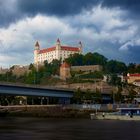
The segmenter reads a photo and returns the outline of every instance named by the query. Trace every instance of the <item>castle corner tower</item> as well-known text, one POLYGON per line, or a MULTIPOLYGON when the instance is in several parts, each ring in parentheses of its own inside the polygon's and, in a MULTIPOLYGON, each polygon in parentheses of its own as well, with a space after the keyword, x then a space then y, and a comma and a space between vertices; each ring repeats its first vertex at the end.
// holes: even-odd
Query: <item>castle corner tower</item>
POLYGON ((34 53, 34 63, 37 64, 38 64, 38 55, 40 50, 40 46, 38 40, 35 44, 34 53))
POLYGON ((61 58, 60 55, 61 47, 61 43, 58 37, 56 44, 56 58, 59 60, 61 58))
POLYGON ((82 54, 83 48, 83 46, 81 40, 79 43, 79 49, 82 54))

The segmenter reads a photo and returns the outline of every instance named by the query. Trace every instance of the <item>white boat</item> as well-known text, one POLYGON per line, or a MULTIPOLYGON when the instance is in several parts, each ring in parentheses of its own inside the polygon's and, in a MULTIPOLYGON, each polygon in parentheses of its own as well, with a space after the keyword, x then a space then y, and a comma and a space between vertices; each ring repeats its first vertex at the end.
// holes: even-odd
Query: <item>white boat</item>
POLYGON ((105 120, 140 120, 140 108, 117 108, 118 111, 117 112, 109 113, 101 113, 93 114, 95 113, 90 114, 90 118, 92 119, 105 120))

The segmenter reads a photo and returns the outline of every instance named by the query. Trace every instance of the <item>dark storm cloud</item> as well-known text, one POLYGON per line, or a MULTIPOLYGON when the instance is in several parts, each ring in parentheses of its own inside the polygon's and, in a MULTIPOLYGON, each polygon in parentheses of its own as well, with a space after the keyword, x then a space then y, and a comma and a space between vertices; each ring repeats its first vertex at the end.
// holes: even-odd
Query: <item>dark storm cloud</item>
MULTIPOLYGON (((50 15, 61 16, 61 17, 65 16, 74 15, 80 13, 83 9, 88 10, 93 7, 99 4, 102 4, 103 7, 107 7, 110 8, 115 7, 119 7, 125 10, 127 10, 132 14, 128 15, 132 17, 135 16, 135 17, 139 16, 140 8, 140 0, 10 0, 12 1, 6 0, 1 0, 0 3, 0 17, 1 21, 0 22, 0 26, 2 26, 9 25, 10 23, 25 17, 26 16, 34 16, 39 13, 41 14, 50 15)), ((131 17, 126 17, 129 18, 131 17)))
POLYGON ((140 0, 103 0, 102 2, 102 6, 105 7, 111 8, 115 7, 119 7, 120 9, 127 10, 129 13, 129 17, 130 15, 132 19, 134 17, 135 18, 139 16, 140 16, 139 12, 140 14, 140 0))
POLYGON ((82 11, 81 10, 90 8, 99 3, 101 1, 97 0, 29 0, 18 0, 19 11, 20 9, 23 12, 25 12, 31 15, 34 15, 38 13, 42 13, 50 15, 64 16, 69 15, 73 15, 78 13, 82 11))
POLYGON ((37 13, 41 13, 53 15, 61 16, 77 14, 78 13, 82 11, 80 10, 87 9, 88 9, 100 3, 102 3, 102 6, 110 8, 115 7, 119 7, 125 10, 127 10, 136 14, 139 14, 140 10, 140 0, 29 0, 18 0, 18 6, 21 11, 27 13, 31 15, 33 15, 37 13))
POLYGON ((18 11, 17 10, 17 5, 15 4, 17 4, 16 0, 9 0, 11 1, 7 0, 2 0, 4 1, 0 0, 0 27, 4 27, 7 26, 11 23, 15 22, 19 19, 21 18, 22 14, 18 11))

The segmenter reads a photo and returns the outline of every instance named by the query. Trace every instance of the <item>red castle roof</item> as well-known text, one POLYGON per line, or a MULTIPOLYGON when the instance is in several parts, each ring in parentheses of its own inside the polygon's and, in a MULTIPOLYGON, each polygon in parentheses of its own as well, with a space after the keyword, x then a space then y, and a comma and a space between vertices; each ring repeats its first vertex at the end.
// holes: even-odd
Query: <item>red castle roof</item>
MULTIPOLYGON (((81 50, 77 47, 63 46, 61 46, 61 49, 67 51, 78 51, 81 50)), ((55 50, 57 48, 55 46, 45 49, 43 49, 39 51, 40 55, 42 53, 45 53, 50 52, 55 50)))
POLYGON ((57 48, 55 47, 50 47, 52 48, 43 49, 39 51, 40 55, 42 53, 51 52, 49 51, 53 51, 57 48))
POLYGON ((72 51, 79 51, 79 48, 77 47, 73 47, 65 46, 61 46, 62 51, 63 50, 72 51))

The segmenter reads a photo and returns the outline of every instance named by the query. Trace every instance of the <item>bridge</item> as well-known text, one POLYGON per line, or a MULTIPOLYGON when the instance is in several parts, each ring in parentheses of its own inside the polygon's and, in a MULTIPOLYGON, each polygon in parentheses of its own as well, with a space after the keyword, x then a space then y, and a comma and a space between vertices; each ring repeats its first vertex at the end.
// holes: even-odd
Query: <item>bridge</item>
POLYGON ((51 97, 66 98, 71 98, 73 97, 73 93, 75 92, 68 90, 57 89, 49 88, 34 87, 24 86, 10 85, 6 85, 0 84, 0 95, 10 95, 25 96, 34 96, 51 97))

